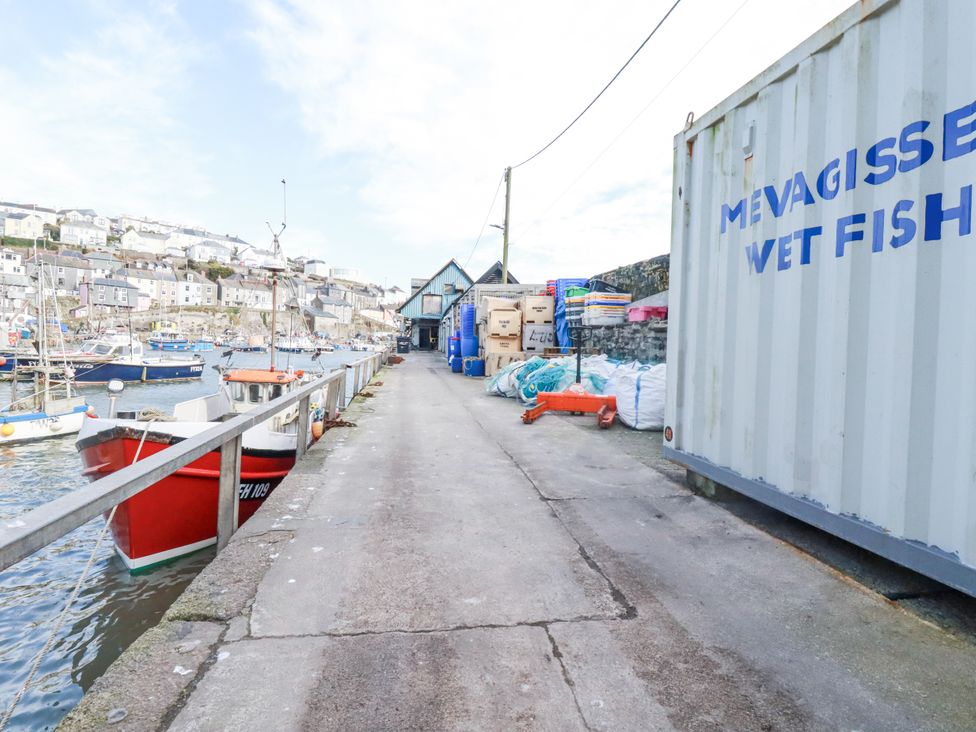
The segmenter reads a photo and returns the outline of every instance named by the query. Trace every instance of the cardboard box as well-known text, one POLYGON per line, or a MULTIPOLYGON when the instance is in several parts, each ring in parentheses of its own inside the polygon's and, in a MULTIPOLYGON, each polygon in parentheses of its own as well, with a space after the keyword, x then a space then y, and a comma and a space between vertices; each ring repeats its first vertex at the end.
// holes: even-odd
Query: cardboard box
POLYGON ((547 295, 524 295, 521 305, 523 313, 523 322, 535 324, 550 324, 554 323, 554 297, 547 295))
POLYGON ((478 310, 488 313, 493 310, 500 309, 517 309, 520 303, 519 298, 510 298, 490 296, 484 296, 478 306, 478 310))
POLYGON ((521 336, 521 313, 518 309, 496 309, 489 312, 486 332, 488 336, 513 337, 521 336))
POLYGON ((522 350, 526 352, 543 352, 545 348, 550 348, 555 346, 555 333, 554 326, 550 324, 532 324, 528 323, 523 326, 522 341, 522 350))
POLYGON ((519 361, 524 361, 526 358, 526 354, 519 352, 513 353, 491 353, 486 355, 485 360, 485 376, 492 376, 510 364, 519 361))
POLYGON ((486 355, 501 353, 517 353, 521 351, 521 340, 518 336, 510 337, 505 337, 489 336, 485 343, 485 349, 486 355))

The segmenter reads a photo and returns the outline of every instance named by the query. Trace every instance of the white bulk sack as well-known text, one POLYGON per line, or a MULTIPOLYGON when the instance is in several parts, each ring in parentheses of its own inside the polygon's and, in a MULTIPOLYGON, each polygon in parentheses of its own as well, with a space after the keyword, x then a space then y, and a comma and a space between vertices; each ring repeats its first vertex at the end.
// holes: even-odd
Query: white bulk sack
POLYGON ((637 368, 629 365, 623 365, 616 369, 607 381, 604 393, 616 396, 618 417, 627 426, 640 430, 663 430, 666 384, 666 363, 653 366, 645 366, 637 368))

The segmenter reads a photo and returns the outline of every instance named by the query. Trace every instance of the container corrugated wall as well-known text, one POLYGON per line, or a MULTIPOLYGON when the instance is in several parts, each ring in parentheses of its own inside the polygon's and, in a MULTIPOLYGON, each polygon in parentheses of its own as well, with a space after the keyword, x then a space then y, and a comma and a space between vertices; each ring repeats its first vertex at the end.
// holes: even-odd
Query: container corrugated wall
POLYGON ((671 276, 667 424, 674 432, 665 452, 697 471, 972 594, 976 594, 976 250, 971 201, 976 175, 976 3, 938 0, 864 0, 676 137, 671 276))

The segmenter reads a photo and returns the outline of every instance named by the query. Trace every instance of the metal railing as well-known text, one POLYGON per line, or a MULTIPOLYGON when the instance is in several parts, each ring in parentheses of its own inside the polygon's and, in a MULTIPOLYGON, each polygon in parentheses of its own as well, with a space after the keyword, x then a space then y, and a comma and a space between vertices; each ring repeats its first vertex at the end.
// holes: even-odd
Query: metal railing
MULTIPOLYGON (((316 390, 325 389, 325 413, 330 420, 352 400, 385 362, 389 354, 385 351, 374 353, 254 409, 239 415, 106 476, 86 486, 40 506, 20 516, 0 522, 0 570, 5 569, 213 450, 220 450, 220 467, 217 532, 217 551, 226 546, 237 525, 242 441, 243 433, 297 403, 298 407, 297 435, 308 434, 310 401, 316 390), (350 372, 352 391, 346 389, 350 372)), ((304 439, 297 439, 296 462, 305 454, 307 447, 304 439)))

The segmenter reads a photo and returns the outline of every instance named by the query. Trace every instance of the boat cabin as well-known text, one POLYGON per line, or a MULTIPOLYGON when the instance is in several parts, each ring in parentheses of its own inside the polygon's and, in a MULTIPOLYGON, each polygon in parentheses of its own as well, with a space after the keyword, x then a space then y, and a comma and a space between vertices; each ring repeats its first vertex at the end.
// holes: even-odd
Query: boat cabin
POLYGON ((236 369, 226 373, 223 378, 234 412, 244 412, 281 396, 300 383, 302 373, 253 369, 236 369))
POLYGON ((135 338, 130 338, 126 335, 112 335, 89 340, 84 342, 76 355, 95 356, 108 359, 133 357, 140 358, 144 356, 144 347, 141 341, 135 338))

